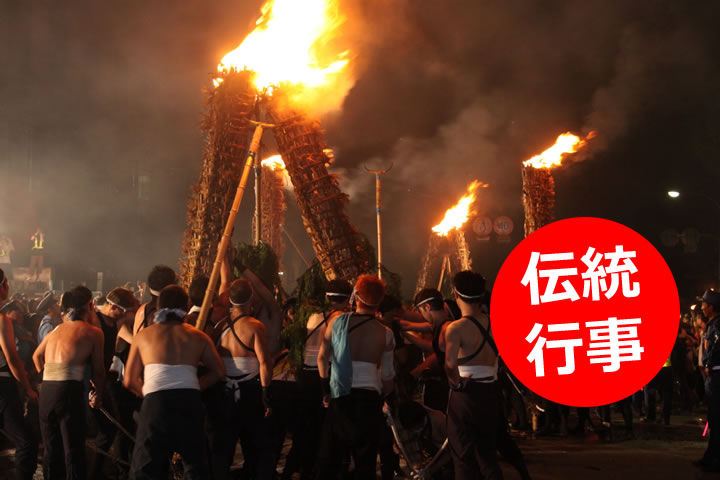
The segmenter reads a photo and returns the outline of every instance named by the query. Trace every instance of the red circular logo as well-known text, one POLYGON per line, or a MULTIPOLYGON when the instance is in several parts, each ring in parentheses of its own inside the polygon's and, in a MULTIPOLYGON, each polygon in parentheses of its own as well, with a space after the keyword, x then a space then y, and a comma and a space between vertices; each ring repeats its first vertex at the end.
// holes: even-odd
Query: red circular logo
POLYGON ((503 264, 493 287, 491 309, 492 329, 501 357, 515 376, 536 394, 558 403, 574 406, 597 406, 616 402, 641 389, 657 374, 669 358, 679 327, 679 302, 677 288, 671 272, 661 255, 645 238, 629 228, 609 220, 583 217, 554 222, 533 233, 517 246, 503 264))

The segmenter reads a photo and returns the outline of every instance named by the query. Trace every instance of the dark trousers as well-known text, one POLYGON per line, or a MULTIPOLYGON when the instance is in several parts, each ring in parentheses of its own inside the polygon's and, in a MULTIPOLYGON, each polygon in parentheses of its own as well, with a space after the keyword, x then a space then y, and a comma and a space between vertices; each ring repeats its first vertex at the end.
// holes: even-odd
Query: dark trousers
POLYGON ((668 424, 671 416, 673 384, 673 375, 671 367, 663 367, 645 388, 645 401, 647 408, 647 416, 648 420, 655 420, 656 416, 656 399, 657 393, 659 390, 663 404, 662 410, 663 420, 668 424))
POLYGON ((707 380, 708 404, 709 407, 708 416, 709 427, 710 431, 708 445, 707 449, 703 457, 703 463, 710 467, 715 469, 720 468, 720 371, 711 371, 707 380))
POLYGON ((427 381, 424 386, 423 401, 424 405, 435 410, 445 413, 447 412, 449 389, 446 377, 443 374, 441 379, 432 379, 427 381))
POLYGON ((182 456, 184 468, 184 478, 188 480, 205 480, 209 478, 209 472, 205 447, 204 429, 205 413, 199 391, 192 389, 174 389, 155 392, 145 396, 140 413, 135 447, 132 456, 130 479, 156 480, 168 478, 169 464, 173 452, 177 452, 182 456))
POLYGON ((16 472, 16 478, 24 480, 32 479, 37 465, 37 458, 38 446, 36 438, 33 434, 28 421, 24 418, 22 401, 19 394, 17 382, 13 378, 5 377, 0 377, 0 419, 2 423, 0 426, 14 444, 16 448, 15 456, 16 472))
POLYGON ((258 379, 240 383, 240 397, 237 401, 228 391, 221 390, 215 400, 221 407, 213 410, 210 415, 213 432, 210 437, 211 462, 214 479, 228 479, 238 440, 240 441, 244 462, 244 471, 250 479, 271 480, 275 472, 274 467, 275 454, 270 420, 264 417, 261 386, 258 379))
POLYGON ((343 453, 349 451, 355 463, 354 478, 358 480, 375 480, 379 438, 382 419, 381 400, 380 395, 375 391, 360 389, 352 389, 350 394, 336 399, 332 399, 326 415, 324 432, 319 455, 316 478, 320 480, 336 480, 343 471, 343 453))
POLYGON ((51 480, 63 478, 70 479, 86 479, 85 450, 86 420, 84 386, 81 381, 68 380, 66 381, 44 381, 40 387, 39 404, 40 425, 45 452, 44 456, 43 469, 45 480, 51 480))
MULTIPOLYGON (((93 408, 92 415, 97 431, 95 439, 95 447, 104 452, 108 452, 113 444, 117 433, 117 429, 113 423, 99 410, 93 408)), ((92 460, 89 474, 89 478, 93 480, 101 480, 105 478, 103 471, 105 456, 96 452, 92 460)), ((103 408, 111 414, 114 418, 118 418, 116 403, 113 396, 110 392, 109 385, 103 395, 103 408)))
POLYGON ((500 418, 498 414, 499 410, 498 397, 495 383, 469 382, 464 391, 452 391, 449 397, 448 408, 448 439, 454 466, 456 480, 476 479, 481 478, 488 480, 494 480, 503 478, 496 456, 496 452, 500 418))
MULTIPOLYGON (((632 410, 633 396, 629 396, 619 402, 618 403, 621 408, 626 432, 632 432, 632 410)), ((607 405, 599 407, 599 413, 602 421, 611 424, 611 405, 607 405)))
POLYGON ((272 429, 273 454, 274 458, 273 465, 275 469, 280 458, 286 434, 290 433, 292 440, 292 446, 286 458, 283 477, 290 478, 290 474, 300 471, 301 455, 300 445, 297 438, 297 434, 300 428, 301 404, 298 400, 299 396, 299 388, 297 382, 290 381, 272 380, 272 414, 270 421, 272 429))
POLYGON ((293 439, 293 450, 297 446, 301 449, 300 470, 303 478, 313 478, 315 471, 315 464, 318 454, 322 429, 324 423, 325 409, 322 404, 322 389, 319 375, 317 370, 302 370, 299 379, 301 414, 299 419, 301 423, 297 433, 297 439, 293 439))

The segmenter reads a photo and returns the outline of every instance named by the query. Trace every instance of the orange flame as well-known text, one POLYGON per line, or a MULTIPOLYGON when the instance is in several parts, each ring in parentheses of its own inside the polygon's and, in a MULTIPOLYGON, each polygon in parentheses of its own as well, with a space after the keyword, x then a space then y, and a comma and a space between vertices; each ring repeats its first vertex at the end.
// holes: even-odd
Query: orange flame
POLYGON ((540 154, 533 157, 523 162, 523 166, 530 166, 536 168, 550 168, 561 165, 564 156, 574 153, 586 145, 586 141, 594 137, 595 132, 590 132, 584 140, 570 132, 566 132, 558 136, 555 144, 540 154))
POLYGON ((476 198, 476 190, 481 187, 486 188, 488 185, 475 180, 468 186, 467 194, 462 197, 456 205, 447 210, 441 223, 433 227, 431 230, 440 236, 447 236, 451 230, 461 228, 467 221, 472 212, 471 208, 476 198))
MULTIPOLYGON (((342 71, 348 63, 347 56, 349 52, 328 55, 327 46, 345 20, 337 11, 337 0, 268 0, 261 9, 261 16, 256 23, 256 27, 237 48, 226 55, 217 67, 221 73, 233 70, 250 70, 256 73, 255 84, 260 91, 285 82, 303 85, 307 87, 316 87, 329 83, 330 78, 342 71)), ((215 80, 216 87, 223 79, 219 78, 215 80)))
POLYGON ((281 155, 275 155, 261 161, 261 166, 266 167, 273 171, 284 170, 286 167, 281 155))

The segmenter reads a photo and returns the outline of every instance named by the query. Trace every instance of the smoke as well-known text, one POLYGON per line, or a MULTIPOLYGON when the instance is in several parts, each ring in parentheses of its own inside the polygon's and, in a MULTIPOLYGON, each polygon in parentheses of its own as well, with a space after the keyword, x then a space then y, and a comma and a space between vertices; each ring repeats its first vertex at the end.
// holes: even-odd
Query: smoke
MULTIPOLYGON (((353 82, 339 110, 322 118, 337 160, 332 166, 350 200, 350 220, 372 240, 375 235, 374 179, 364 168, 394 168, 383 177, 386 265, 404 276, 406 290, 411 289, 430 230, 474 178, 491 185, 479 193, 478 214, 520 216, 520 162, 547 148, 560 133, 598 131, 579 164, 563 167, 556 173, 559 215, 595 213, 613 218, 631 191, 638 199, 637 177, 648 191, 666 180, 708 183, 719 171, 714 159, 719 148, 720 85, 720 6, 716 2, 616 1, 472 2, 461 0, 340 0, 340 8, 348 17, 342 33, 342 49, 348 49, 353 82)), ((178 264, 188 188, 198 178, 204 141, 198 126, 203 113, 202 87, 207 87, 217 62, 251 31, 263 0, 195 2, 179 0, 170 5, 133 1, 114 4, 77 0, 60 5, 5 1, 0 8, 0 60, 6 66, 0 84, 0 154, 6 181, 0 223, 13 232, 16 245, 40 223, 62 264, 142 278, 154 263, 178 264)), ((249 238, 251 200, 249 194, 243 203, 236 237, 249 238)), ((301 222, 292 221, 287 224, 303 249, 308 247, 301 222)), ((485 244, 481 256, 502 258, 503 252, 485 244)))

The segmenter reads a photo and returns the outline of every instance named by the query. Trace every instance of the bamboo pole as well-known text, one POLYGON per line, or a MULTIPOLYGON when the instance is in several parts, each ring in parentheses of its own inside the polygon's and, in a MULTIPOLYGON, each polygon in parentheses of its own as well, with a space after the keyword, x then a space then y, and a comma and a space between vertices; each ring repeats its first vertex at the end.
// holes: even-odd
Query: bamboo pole
POLYGON ((311 264, 307 258, 302 252, 292 236, 287 231, 284 227, 285 226, 281 226, 282 230, 290 241, 293 246, 296 250, 299 255, 309 269, 311 266, 311 264))
POLYGON ((447 267, 449 267, 450 259, 448 254, 445 254, 443 260, 442 266, 440 274, 440 278, 438 284, 437 291, 441 291, 447 267))
POLYGON ((254 168, 255 192, 255 209, 254 213, 255 225, 255 233, 253 241, 254 246, 258 246, 261 240, 262 222, 262 202, 261 198, 262 180, 261 164, 260 155, 256 155, 254 161, 253 170, 254 168))
POLYGON ((247 182, 263 132, 263 124, 257 124, 250 145, 247 158, 228 218, 217 252, 215 260, 196 325, 199 330, 203 331, 205 326, 210 307, 214 299, 214 295, 220 273, 220 268, 228 247, 236 218, 244 193, 247 182))

